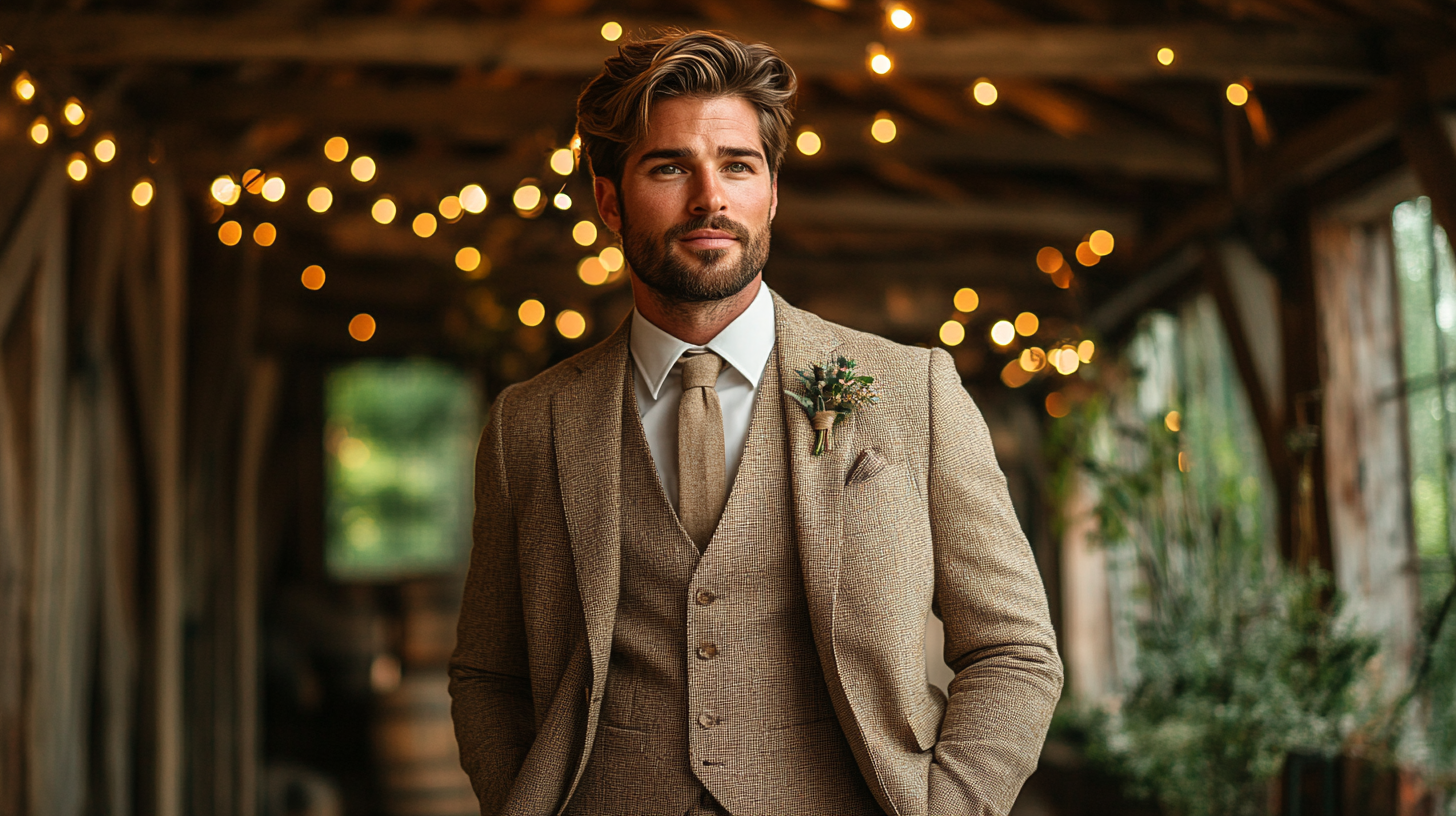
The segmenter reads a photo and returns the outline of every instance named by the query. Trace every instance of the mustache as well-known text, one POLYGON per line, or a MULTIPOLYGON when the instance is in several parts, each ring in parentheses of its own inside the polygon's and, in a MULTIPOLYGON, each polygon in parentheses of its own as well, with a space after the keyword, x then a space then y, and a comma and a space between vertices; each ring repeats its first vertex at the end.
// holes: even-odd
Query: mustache
POLYGON ((710 229, 717 230, 729 233, 739 240, 746 240, 751 236, 751 232, 743 225, 724 215, 715 215, 694 219, 671 228, 665 233, 664 238, 668 242, 678 239, 687 234, 697 230, 710 229))

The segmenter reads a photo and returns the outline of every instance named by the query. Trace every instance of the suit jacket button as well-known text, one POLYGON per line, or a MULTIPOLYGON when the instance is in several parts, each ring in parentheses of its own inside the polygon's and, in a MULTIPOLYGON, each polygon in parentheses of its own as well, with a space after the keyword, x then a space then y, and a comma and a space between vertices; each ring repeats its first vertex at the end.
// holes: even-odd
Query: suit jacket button
POLYGON ((719 721, 717 717, 709 713, 702 713, 698 718, 698 723, 702 728, 707 729, 714 727, 719 721))
POLYGON ((718 597, 711 591, 707 589, 699 589, 696 596, 696 601, 698 605, 706 606, 714 602, 718 597))
POLYGON ((715 644, 710 642, 705 642, 700 644, 697 650, 697 656, 703 660, 710 660, 717 656, 718 650, 715 644))

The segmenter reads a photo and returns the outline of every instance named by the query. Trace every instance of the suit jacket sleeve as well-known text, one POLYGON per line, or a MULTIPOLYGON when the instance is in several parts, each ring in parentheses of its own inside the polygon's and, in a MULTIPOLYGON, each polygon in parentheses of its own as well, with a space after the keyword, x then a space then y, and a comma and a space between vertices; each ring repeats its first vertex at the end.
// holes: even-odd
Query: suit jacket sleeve
POLYGON ((1017 520, 984 420, 962 385, 949 354, 937 348, 931 354, 929 385, 931 435, 928 497, 935 556, 935 601, 945 626, 945 657, 955 676, 949 687, 950 697, 929 774, 927 812, 932 816, 965 814, 1005 816, 1034 768, 1062 685, 1062 670, 1042 583, 1032 552, 1017 520))
POLYGON ((475 473, 475 507, 472 555, 457 629, 457 645, 449 665, 452 712, 462 764, 480 801, 483 814, 496 813, 503 805, 534 739, 534 722, 519 579, 516 532, 502 450, 502 427, 507 419, 507 389, 497 400, 477 453, 475 473))

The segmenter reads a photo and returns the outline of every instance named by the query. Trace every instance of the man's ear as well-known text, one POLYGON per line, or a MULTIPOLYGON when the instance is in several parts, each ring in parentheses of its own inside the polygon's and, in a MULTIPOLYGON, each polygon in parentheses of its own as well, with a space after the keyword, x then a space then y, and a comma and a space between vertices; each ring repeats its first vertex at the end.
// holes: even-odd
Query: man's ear
POLYGON ((608 179, 598 176, 593 179, 593 191, 598 211, 605 225, 613 231, 620 234, 622 221, 621 216, 619 193, 615 184, 608 179))
POLYGON ((773 175, 771 182, 772 193, 769 220, 770 225, 775 218, 778 202, 778 197, 777 174, 773 175))

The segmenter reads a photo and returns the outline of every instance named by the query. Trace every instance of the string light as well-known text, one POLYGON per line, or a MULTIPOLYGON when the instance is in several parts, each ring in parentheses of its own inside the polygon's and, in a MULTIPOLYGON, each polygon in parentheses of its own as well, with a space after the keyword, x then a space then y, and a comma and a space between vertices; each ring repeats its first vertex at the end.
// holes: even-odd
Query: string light
POLYGON ((29 138, 37 145, 43 145, 48 142, 51 134, 50 126, 46 117, 42 116, 35 119, 29 129, 29 138))
POLYGON ((517 210, 525 212, 533 210, 540 204, 542 197, 540 188, 531 183, 526 183, 517 188, 512 197, 513 204, 517 210))
POLYGON ((587 220, 579 221, 573 228, 572 233, 573 241, 580 246, 590 246, 597 240, 598 232, 596 225, 592 222, 587 220))
POLYGON ((426 212, 418 214, 413 220, 412 225, 413 232, 418 236, 422 238, 428 238, 435 234, 438 224, 437 220, 433 214, 426 212))
POLYGON ((1059 288, 1064 289, 1068 289, 1073 281, 1074 275, 1070 267, 1064 263, 1061 267, 1051 274, 1051 281, 1059 288))
POLYGON ((450 195, 441 199, 438 208, 440 215, 448 221, 452 222, 460 218, 463 212, 463 208, 459 197, 454 195, 450 195))
POLYGON ((1180 451, 1177 456, 1177 464, 1180 472, 1188 472, 1191 466, 1190 457, 1186 451, 1180 451))
POLYGON ((79 101, 74 97, 70 97, 65 102, 62 109, 62 114, 64 119, 73 126, 79 126, 86 120, 86 111, 79 101))
POLYGON ((375 202, 371 208, 371 215, 377 223, 384 225, 392 223, 397 213, 397 208, 394 202, 387 197, 382 197, 375 202))
POLYGON ((482 256, 478 249, 466 246, 458 250, 455 256, 455 265, 463 272, 470 273, 475 271, 480 267, 482 256))
POLYGON ((282 199, 286 190, 286 185, 283 179, 277 176, 268 177, 261 187, 261 194, 264 199, 271 202, 276 202, 282 199))
POLYGON ((1070 413, 1071 403, 1060 391, 1049 393, 1044 404, 1049 415, 1054 418, 1062 418, 1066 416, 1070 413))
POLYGON ((277 237, 277 230, 270 222, 262 222, 257 225, 254 230, 253 235, 254 242, 259 246, 264 247, 269 247, 273 245, 277 237))
POLYGON ((1075 256, 1079 263, 1085 267, 1091 267, 1100 262, 1101 256, 1094 252, 1088 241, 1082 241, 1078 246, 1075 252, 1075 256))
POLYGON ((869 56, 868 63, 870 70, 879 75, 888 74, 893 68, 893 61, 880 43, 871 43, 868 47, 869 56))
POLYGON ((1244 83, 1235 82, 1228 85, 1226 89, 1226 97, 1229 102, 1235 106, 1243 106, 1249 101, 1249 90, 1244 83))
POLYGON ((89 167, 82 153, 73 153, 67 163, 67 174, 73 181, 80 182, 86 178, 89 172, 89 167))
POLYGON ((995 323, 991 329, 990 336, 994 343, 1001 346, 1007 346, 1014 340, 1016 332, 1015 328, 1011 322, 1006 320, 1000 320, 995 323))
POLYGON ((310 191, 306 199, 307 206, 313 211, 317 213, 323 213, 329 210, 333 202, 333 195, 330 189, 324 186, 317 186, 310 191))
POLYGON ((1021 368, 1026 371, 1033 373, 1041 371, 1047 365, 1047 356, 1041 348, 1033 347, 1023 350, 1017 361, 1021 368))
POLYGON ((622 269, 625 264, 625 256, 620 248, 613 246, 608 246, 601 251, 598 256, 601 263, 608 273, 614 273, 622 269))
POLYGON ((609 276, 609 272, 598 256, 589 256, 579 261, 577 267, 577 275, 585 283, 592 286, 604 284, 609 276))
POLYGON ((152 183, 149 179, 143 178, 136 183, 132 189, 131 196, 133 203, 139 207, 147 207, 153 199, 154 195, 154 187, 152 183))
POLYGON ((242 174, 241 186, 247 192, 255 195, 261 193, 265 177, 263 171, 258 169, 251 169, 242 174))
POLYGON ((796 145, 798 149, 803 155, 810 156, 816 155, 821 150, 823 145, 821 137, 814 131, 806 129, 799 134, 796 140, 796 145))
POLYGON ((318 290, 324 285, 326 278, 325 270, 320 265, 309 265, 303 271, 301 277, 302 286, 310 290, 318 290))
POLYGON ((100 163, 105 164, 109 163, 115 158, 117 151, 116 143, 114 139, 110 134, 106 134, 98 139, 93 148, 93 154, 100 163))
POLYGON ((575 168, 575 162, 573 152, 570 148, 561 148, 554 151, 550 157, 549 164, 552 170, 559 175, 564 176, 570 175, 575 168))
POLYGON ((941 325, 939 331, 939 337, 942 343, 948 346, 956 346, 965 340, 965 330, 963 325, 959 322, 955 320, 948 320, 941 325))
POLYGON ((336 162, 341 162, 347 157, 349 150, 349 145, 347 140, 341 136, 335 136, 326 141, 324 147, 324 155, 331 161, 336 162))
POLYGON ((474 214, 479 214, 487 208, 488 198, 482 187, 477 184, 470 184, 461 189, 459 197, 462 206, 465 211, 474 214))
POLYGON ((976 81, 972 86, 971 93, 974 100, 981 105, 989 107, 996 102, 999 96, 998 89, 987 79, 983 78, 976 81))
POLYGON ((522 324, 529 327, 538 326, 545 318, 545 308, 541 301, 533 298, 523 302, 518 309, 518 317, 522 324))
POLYGON ((1080 365, 1080 361, 1074 347, 1066 346, 1059 349, 1051 361, 1058 372, 1065 376, 1069 376, 1077 371, 1080 365))
POLYGON ((241 241, 242 235, 242 228, 238 221, 230 220, 223 223, 219 228, 218 235, 220 242, 227 246, 235 246, 241 241))
POLYGON ((1100 229, 1093 232, 1089 237, 1087 243, 1092 252, 1099 256, 1106 256, 1112 253, 1115 244, 1113 235, 1109 231, 1100 229))
POLYGON ((887 114, 882 112, 877 117, 872 124, 870 131, 873 138, 883 144, 893 141, 897 133, 896 123, 887 114))
POLYGON ((240 188, 228 174, 215 178, 210 187, 210 193, 215 200, 224 205, 232 205, 238 201, 240 194, 240 188))
POLYGON ((358 181, 362 183, 366 183, 372 180, 375 176, 377 169, 375 161, 371 158, 367 156, 359 156, 351 164, 350 169, 351 175, 358 181))
POLYGON ((1174 50, 1168 47, 1162 47, 1157 51, 1156 58, 1159 63, 1164 66, 1171 66, 1176 58, 1174 50))
POLYGON ((979 304, 979 298, 978 294, 974 289, 968 288, 961 288, 955 294, 953 298, 953 304, 958 311, 965 313, 970 313, 977 309, 979 304))
POLYGON ((1036 258, 1036 263, 1039 269, 1046 274, 1050 274, 1054 273, 1063 266, 1065 262, 1062 253, 1054 247, 1047 246, 1038 251, 1036 258))
POLYGON ((353 339, 360 342, 366 342, 374 336, 377 326, 375 319, 367 313, 361 313, 353 317, 348 325, 348 332, 353 339))
POLYGON ((12 92, 19 101, 27 104, 33 100, 37 91, 36 85, 30 76, 27 72, 21 72, 15 79, 12 84, 12 92))
POLYGON ((1181 413, 1175 410, 1167 413, 1164 419, 1164 423, 1168 430, 1176 433, 1180 431, 1181 427, 1181 413))
POLYGON ((1039 327, 1039 320, 1035 314, 1028 312, 1022 312, 1016 317, 1014 325, 1016 332, 1022 336, 1030 336, 1036 333, 1039 327))
POLYGON ((1019 364, 1019 360, 1012 360, 1002 369, 1001 378, 1003 383, 1012 388, 1018 388, 1027 384, 1034 377, 1031 373, 1024 370, 1019 364))
POLYGON ((585 333, 586 325, 584 316, 575 310, 567 309, 559 313, 555 321, 556 328, 561 335, 568 339, 577 339, 585 333))
POLYGON ((559 210, 569 210, 572 204, 572 200, 570 196, 563 192, 559 192, 553 198, 553 205, 559 210))
POLYGON ((887 21, 894 28, 898 30, 908 30, 914 23, 914 17, 911 11, 904 5, 900 3, 894 3, 889 6, 887 10, 887 21))
POLYGON ((620 23, 613 21, 604 23, 600 30, 601 35, 607 42, 614 42, 621 38, 623 34, 623 28, 620 23))
POLYGON ((1095 346, 1092 340, 1088 339, 1084 339, 1078 344, 1077 351, 1078 356, 1082 363, 1090 363, 1094 357, 1095 351, 1095 346))

